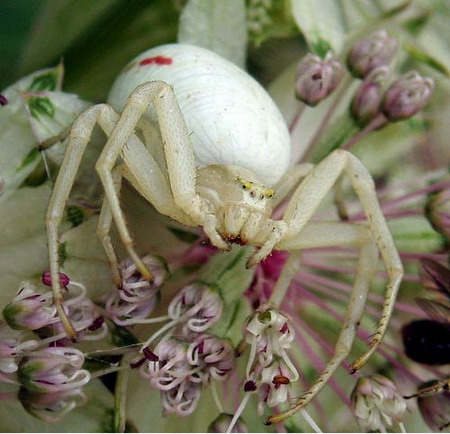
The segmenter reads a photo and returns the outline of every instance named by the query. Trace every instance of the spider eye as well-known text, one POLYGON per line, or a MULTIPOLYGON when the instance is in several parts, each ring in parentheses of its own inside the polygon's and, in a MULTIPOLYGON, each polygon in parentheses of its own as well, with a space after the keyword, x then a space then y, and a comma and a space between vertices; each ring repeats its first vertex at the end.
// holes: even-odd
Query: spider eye
POLYGON ((265 192, 265 196, 267 199, 271 199, 274 195, 274 190, 272 189, 270 189, 265 192))
POLYGON ((241 183, 242 189, 246 190, 250 190, 251 188, 251 183, 242 179, 237 178, 239 179, 237 180, 241 183))

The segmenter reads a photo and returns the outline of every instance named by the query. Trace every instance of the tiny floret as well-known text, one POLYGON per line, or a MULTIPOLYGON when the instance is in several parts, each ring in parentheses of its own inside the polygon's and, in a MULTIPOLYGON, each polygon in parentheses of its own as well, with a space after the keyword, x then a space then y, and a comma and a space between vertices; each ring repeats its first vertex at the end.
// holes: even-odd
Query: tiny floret
POLYGON ((358 380, 351 397, 353 410, 359 424, 364 431, 375 431, 386 432, 387 428, 391 427, 394 422, 400 423, 405 415, 406 409, 406 402, 398 391, 394 383, 385 377, 378 375, 374 375, 370 377, 363 377, 358 380))

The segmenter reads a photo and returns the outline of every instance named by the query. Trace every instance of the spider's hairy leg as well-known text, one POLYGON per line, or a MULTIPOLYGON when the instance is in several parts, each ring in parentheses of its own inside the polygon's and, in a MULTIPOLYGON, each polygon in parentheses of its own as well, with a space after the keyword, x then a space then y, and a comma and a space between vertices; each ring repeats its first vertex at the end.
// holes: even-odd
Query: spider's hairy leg
POLYGON ((388 278, 383 307, 377 328, 370 342, 370 346, 367 351, 351 364, 352 373, 358 371, 367 361, 376 350, 382 339, 386 331, 388 323, 392 313, 399 286, 403 276, 403 267, 399 255, 377 199, 374 183, 368 171, 358 159, 350 153, 346 153, 346 161, 347 159, 346 171, 361 203, 362 207, 365 212, 373 238, 377 245, 385 265, 388 278))
POLYGON ((60 318, 68 337, 75 341, 76 333, 65 312, 63 306, 63 297, 60 286, 58 273, 59 271, 58 240, 59 228, 64 214, 64 210, 86 147, 90 140, 93 128, 98 122, 102 128, 106 133, 111 132, 119 116, 107 105, 101 104, 90 108, 82 113, 76 118, 70 131, 68 143, 62 164, 52 192, 46 216, 46 223, 49 253, 49 261, 51 276, 54 303, 60 318))
POLYGON ((285 236, 276 246, 278 248, 291 238, 295 238, 299 236, 318 208, 323 199, 334 185, 339 177, 344 173, 348 176, 365 213, 372 236, 381 254, 388 276, 384 305, 376 331, 370 343, 370 348, 352 364, 352 371, 359 370, 376 350, 385 333, 393 308, 398 289, 403 273, 403 266, 377 199, 374 183, 368 171, 357 158, 347 151, 337 150, 332 153, 314 168, 305 178, 294 193, 289 203, 283 218, 288 226, 285 236))
MULTIPOLYGON (((354 283, 349 302, 338 339, 335 346, 335 350, 334 354, 314 383, 289 410, 271 416, 267 419, 266 424, 275 424, 281 422, 295 413, 308 404, 327 383, 336 370, 349 353, 355 338, 360 319, 363 313, 370 286, 371 279, 375 272, 378 258, 378 251, 374 242, 370 239, 362 245, 354 283)), ((281 277, 286 273, 283 269, 281 277)))

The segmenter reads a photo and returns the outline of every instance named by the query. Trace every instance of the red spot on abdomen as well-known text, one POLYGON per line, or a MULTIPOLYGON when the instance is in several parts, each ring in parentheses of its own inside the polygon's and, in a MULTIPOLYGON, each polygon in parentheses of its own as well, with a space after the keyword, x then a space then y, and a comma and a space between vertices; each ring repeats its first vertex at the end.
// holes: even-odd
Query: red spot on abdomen
POLYGON ((154 57, 146 58, 140 61, 139 65, 143 66, 151 64, 162 65, 169 65, 173 63, 173 61, 171 58, 159 55, 154 57))

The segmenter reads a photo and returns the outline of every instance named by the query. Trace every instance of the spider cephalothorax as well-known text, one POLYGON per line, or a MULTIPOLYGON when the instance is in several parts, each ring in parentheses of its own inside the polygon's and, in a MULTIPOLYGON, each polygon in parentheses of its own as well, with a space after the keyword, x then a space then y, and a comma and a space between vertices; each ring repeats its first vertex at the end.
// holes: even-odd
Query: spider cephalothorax
POLYGON ((210 165, 197 170, 197 184, 196 188, 199 195, 204 202, 205 212, 204 219, 212 218, 215 223, 215 229, 223 239, 224 243, 231 242, 246 244, 252 240, 270 218, 272 211, 272 198, 275 190, 265 187, 262 182, 249 170, 238 166, 210 165))

